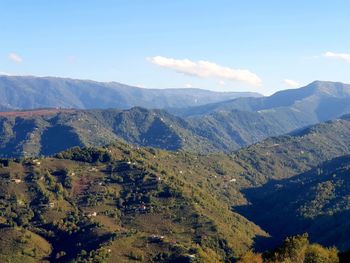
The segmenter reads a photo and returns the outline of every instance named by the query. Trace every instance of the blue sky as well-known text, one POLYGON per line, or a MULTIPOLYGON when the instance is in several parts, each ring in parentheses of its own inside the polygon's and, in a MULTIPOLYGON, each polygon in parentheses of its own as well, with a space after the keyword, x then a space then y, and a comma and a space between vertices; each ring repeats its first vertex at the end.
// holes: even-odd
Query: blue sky
POLYGON ((350 18, 349 14, 350 2, 333 0, 280 1, 190 0, 6 0, 0 2, 0 24, 1 28, 0 49, 0 72, 10 74, 48 76, 57 76, 118 82, 150 88, 179 88, 190 87, 216 90, 245 91, 254 91, 267 94, 283 89, 304 85, 317 79, 346 82, 350 83, 350 18))

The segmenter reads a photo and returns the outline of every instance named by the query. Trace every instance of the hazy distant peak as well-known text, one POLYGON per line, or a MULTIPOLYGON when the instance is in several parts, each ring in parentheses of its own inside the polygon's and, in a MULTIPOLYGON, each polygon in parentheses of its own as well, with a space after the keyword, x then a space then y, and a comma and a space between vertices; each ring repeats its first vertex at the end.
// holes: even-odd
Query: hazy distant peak
POLYGON ((83 80, 67 78, 51 77, 19 76, 10 76, 0 75, 0 109, 29 109, 55 107, 84 109, 99 108, 116 108, 125 109, 137 106, 148 108, 177 108, 201 105, 232 99, 239 97, 257 97, 262 95, 257 93, 245 92, 217 92, 200 89, 148 89, 131 86, 116 82, 99 82, 91 80, 83 80))

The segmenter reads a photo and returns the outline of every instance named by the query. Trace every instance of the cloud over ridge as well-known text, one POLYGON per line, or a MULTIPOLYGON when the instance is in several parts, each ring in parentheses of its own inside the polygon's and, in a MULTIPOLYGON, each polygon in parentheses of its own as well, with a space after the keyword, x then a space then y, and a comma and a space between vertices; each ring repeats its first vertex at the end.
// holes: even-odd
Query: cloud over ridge
POLYGON ((292 87, 299 87, 300 85, 301 84, 296 81, 289 79, 284 79, 283 81, 287 86, 292 87))
POLYGON ((195 76, 202 78, 217 78, 243 82, 252 85, 257 86, 261 85, 262 81, 257 75, 248 70, 244 69, 235 69, 227 67, 222 66, 212 62, 202 60, 195 62, 188 59, 179 59, 169 58, 161 56, 154 56, 156 57, 147 58, 150 62, 161 67, 167 68, 183 74, 195 76))
POLYGON ((350 53, 340 53, 330 52, 328 51, 323 54, 324 57, 329 58, 343 60, 349 62, 350 62, 350 53))

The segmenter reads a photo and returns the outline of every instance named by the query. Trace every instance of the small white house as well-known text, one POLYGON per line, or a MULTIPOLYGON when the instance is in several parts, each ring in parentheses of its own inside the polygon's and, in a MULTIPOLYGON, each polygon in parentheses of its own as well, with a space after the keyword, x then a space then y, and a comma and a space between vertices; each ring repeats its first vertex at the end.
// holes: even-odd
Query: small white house
POLYGON ((90 217, 96 217, 97 216, 97 212, 94 211, 94 212, 88 214, 87 216, 90 217))
POLYGON ((17 184, 21 183, 23 181, 20 179, 14 178, 16 179, 11 179, 11 181, 16 183, 17 184))

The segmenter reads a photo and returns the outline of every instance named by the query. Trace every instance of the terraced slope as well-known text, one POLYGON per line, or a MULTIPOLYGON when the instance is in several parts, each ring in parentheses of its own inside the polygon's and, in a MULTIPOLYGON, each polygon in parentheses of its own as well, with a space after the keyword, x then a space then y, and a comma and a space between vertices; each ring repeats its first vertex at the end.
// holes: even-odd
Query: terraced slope
MULTIPOLYGON (((24 258, 34 261, 38 258, 46 258, 52 262, 66 262, 70 260, 104 260, 108 262, 128 262, 132 260, 170 262, 186 261, 194 257, 201 262, 225 261, 237 258, 252 246, 254 237, 267 235, 261 229, 238 214, 231 211, 229 204, 220 200, 219 187, 225 180, 219 176, 207 176, 213 172, 203 169, 189 169, 192 164, 183 162, 186 156, 150 149, 135 149, 123 144, 119 144, 110 147, 98 149, 92 148, 82 150, 78 148, 59 154, 57 158, 27 159, 19 162, 4 160, 0 169, 1 231, 31 231, 31 237, 39 239, 38 249, 34 242, 30 247, 26 243, 18 246, 16 260, 24 258)), ((8 258, 7 250, 3 250, 0 256, 8 258)), ((11 250, 17 243, 13 242, 7 245, 11 250)))

